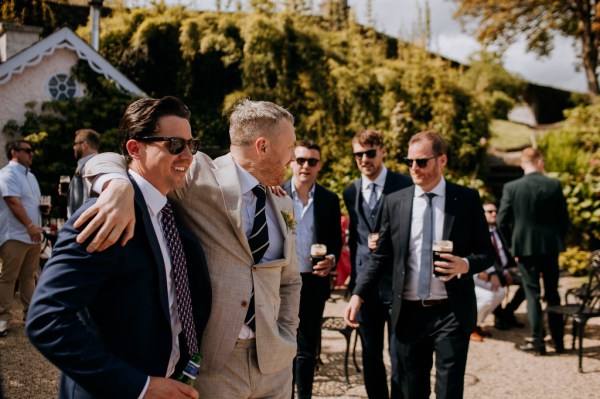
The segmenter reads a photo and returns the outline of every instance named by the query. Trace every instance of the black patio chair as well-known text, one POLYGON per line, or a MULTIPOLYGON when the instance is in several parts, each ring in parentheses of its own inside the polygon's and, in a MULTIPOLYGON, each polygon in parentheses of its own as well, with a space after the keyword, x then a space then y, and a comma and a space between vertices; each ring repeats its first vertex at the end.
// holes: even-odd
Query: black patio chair
POLYGON ((572 349, 575 349, 576 338, 578 338, 579 373, 583 373, 582 363, 584 330, 588 320, 594 317, 600 317, 600 249, 593 252, 592 256, 590 260, 588 279, 581 287, 567 290, 565 297, 565 304, 548 307, 547 311, 563 315, 566 324, 568 317, 572 318, 572 333, 573 337, 572 344, 572 349))
MULTIPOLYGON (((351 338, 354 333, 354 344, 352 350, 352 356, 355 369, 359 372, 361 371, 356 358, 356 348, 358 337, 356 329, 347 326, 343 318, 341 317, 323 317, 322 322, 322 330, 336 331, 342 334, 346 341, 346 345, 344 363, 344 371, 347 385, 350 385, 348 365, 350 349, 351 349, 351 338)), ((323 364, 320 358, 321 350, 321 345, 319 342, 317 367, 315 371, 318 371, 319 364, 323 364)))

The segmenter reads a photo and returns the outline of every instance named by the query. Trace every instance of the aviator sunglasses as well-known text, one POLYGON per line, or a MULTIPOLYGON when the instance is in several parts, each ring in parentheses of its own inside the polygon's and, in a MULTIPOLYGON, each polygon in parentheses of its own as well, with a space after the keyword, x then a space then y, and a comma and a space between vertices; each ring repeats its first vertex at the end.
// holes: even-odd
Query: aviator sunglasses
POLYGON ((353 153, 354 157, 358 159, 362 159, 363 155, 365 155, 366 154, 368 158, 373 158, 375 157, 377 153, 377 149, 371 149, 361 152, 355 152, 353 153))
POLYGON ((194 154, 200 149, 200 143, 198 140, 194 139, 185 140, 185 139, 177 137, 162 137, 151 136, 147 137, 142 137, 134 138, 135 140, 143 142, 168 142, 168 149, 169 153, 173 155, 177 155, 181 153, 184 149, 186 145, 190 150, 191 153, 194 154))
POLYGON ((412 167, 414 162, 416 162, 416 163, 419 168, 423 168, 427 166, 429 160, 436 158, 439 155, 436 155, 429 158, 412 159, 408 158, 403 158, 403 160, 408 167, 412 167))
POLYGON ((320 160, 315 158, 296 158, 295 162, 299 165, 304 165, 306 161, 310 167, 313 167, 317 165, 320 160))

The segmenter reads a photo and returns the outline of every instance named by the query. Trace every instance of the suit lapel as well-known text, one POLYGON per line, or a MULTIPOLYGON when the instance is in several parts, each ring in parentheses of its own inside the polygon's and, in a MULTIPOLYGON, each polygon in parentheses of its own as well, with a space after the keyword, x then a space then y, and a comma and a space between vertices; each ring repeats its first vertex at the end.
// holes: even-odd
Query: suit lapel
POLYGON ((164 315, 170 321, 170 316, 168 300, 167 283, 165 267, 164 261, 158 240, 150 218, 147 206, 142 193, 134 180, 130 176, 130 180, 134 188, 134 199, 138 208, 140 209, 142 216, 142 221, 149 244, 151 250, 154 257, 159 279, 159 287, 161 307, 164 315))
POLYGON ((284 219, 282 213, 284 211, 288 213, 293 218, 293 209, 287 209, 279 204, 283 202, 283 199, 278 197, 271 193, 271 191, 267 188, 267 199, 271 204, 272 207, 275 212, 278 224, 283 237, 284 243, 283 247, 284 251, 283 255, 286 260, 290 259, 292 255, 291 250, 292 240, 289 239, 290 232, 284 219))
POLYGON ((400 253, 404 253, 405 261, 408 257, 408 247, 410 239, 410 227, 412 223, 412 213, 413 201, 415 186, 411 186, 411 188, 403 192, 403 196, 401 197, 400 210, 400 217, 396 220, 402 221, 400 225, 400 253))
POLYGON ((237 172, 236 166, 230 154, 228 154, 215 160, 213 173, 222 193, 222 199, 224 203, 228 217, 240 242, 247 252, 249 256, 252 256, 251 250, 249 246, 247 238, 243 228, 242 217, 242 195, 237 172))
POLYGON ((442 238, 446 240, 449 239, 450 235, 456 215, 457 208, 458 204, 458 200, 452 183, 446 182, 446 193, 445 210, 443 232, 442 238))

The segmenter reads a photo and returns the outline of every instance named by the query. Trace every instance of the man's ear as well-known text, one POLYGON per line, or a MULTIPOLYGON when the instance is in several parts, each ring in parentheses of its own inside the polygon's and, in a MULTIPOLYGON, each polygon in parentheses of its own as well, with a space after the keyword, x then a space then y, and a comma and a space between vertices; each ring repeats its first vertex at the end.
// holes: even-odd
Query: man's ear
POLYGON ((265 157, 266 155, 268 145, 267 141, 264 137, 260 137, 256 139, 254 143, 255 149, 256 152, 259 157, 265 157))
POLYGON ((139 154, 141 147, 141 143, 138 141, 132 139, 127 141, 126 146, 128 153, 131 157, 131 158, 135 159, 139 158, 139 154))

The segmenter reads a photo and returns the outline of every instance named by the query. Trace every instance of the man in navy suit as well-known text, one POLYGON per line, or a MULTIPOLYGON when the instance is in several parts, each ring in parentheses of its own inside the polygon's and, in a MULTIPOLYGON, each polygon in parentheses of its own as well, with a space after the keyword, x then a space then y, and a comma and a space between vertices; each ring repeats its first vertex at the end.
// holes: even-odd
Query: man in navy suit
MULTIPOLYGON (((350 219, 349 237, 348 242, 351 254, 351 277, 349 288, 351 293, 366 266, 376 243, 377 232, 379 232, 383 199, 391 193, 412 185, 411 180, 407 177, 388 170, 382 162, 386 155, 382 134, 373 130, 366 130, 356 134, 352 141, 353 151, 356 162, 362 176, 346 188, 343 195, 350 219)), ((358 316, 360 321, 359 334, 361 338, 364 376, 364 381, 368 396, 372 399, 389 398, 385 366, 383 361, 384 329, 387 321, 390 355, 394 352, 391 325, 392 286, 391 281, 391 271, 382 274, 378 284, 378 291, 373 291, 358 316)), ((398 368, 394 356, 390 356, 392 360, 391 381, 391 399, 402 398, 398 368)))
POLYGON ((295 160, 290 163, 294 176, 282 186, 294 203, 295 218, 297 222, 296 233, 296 249, 302 280, 299 315, 300 319, 297 337, 298 348, 294 366, 294 379, 299 399, 311 399, 313 379, 321 333, 321 323, 326 301, 330 295, 330 273, 340 255, 342 246, 340 205, 337 195, 315 182, 322 165, 320 147, 313 142, 304 140, 295 149, 295 160), (311 255, 311 244, 325 244, 328 255, 313 266, 311 255))
POLYGON ((129 164, 129 176, 133 185, 136 219, 143 222, 136 224, 133 238, 124 247, 114 245, 102 253, 88 254, 86 244, 77 244, 76 237, 80 232, 72 224, 83 211, 95 203, 95 198, 86 202, 61 231, 53 255, 41 276, 31 304, 25 329, 32 343, 63 372, 59 388, 59 398, 198 398, 198 394, 192 387, 176 381, 192 354, 197 353, 211 307, 211 289, 204 252, 194 237, 175 223, 166 195, 170 191, 183 186, 186 173, 198 148, 198 142, 192 138, 187 107, 173 96, 160 99, 139 99, 128 107, 119 126, 120 147, 129 164))
POLYGON ((477 315, 473 276, 493 262, 493 252, 478 192, 474 190, 445 181, 442 172, 447 163, 446 144, 438 133, 427 131, 415 135, 409 140, 408 157, 404 159, 410 167, 411 176, 415 185, 386 196, 383 207, 379 239, 375 250, 364 272, 359 278, 345 313, 347 324, 358 327, 357 314, 363 302, 366 306, 378 284, 381 275, 392 268, 393 278, 392 328, 395 333, 396 351, 394 355, 400 363, 404 396, 411 399, 429 398, 431 389, 430 376, 434 352, 436 361, 436 377, 435 392, 437 398, 463 398, 464 378, 470 334, 475 328, 477 315), (432 262, 432 240, 453 240, 453 254, 442 254, 443 261, 432 262), (432 276, 432 268, 443 276, 439 278, 432 276))

